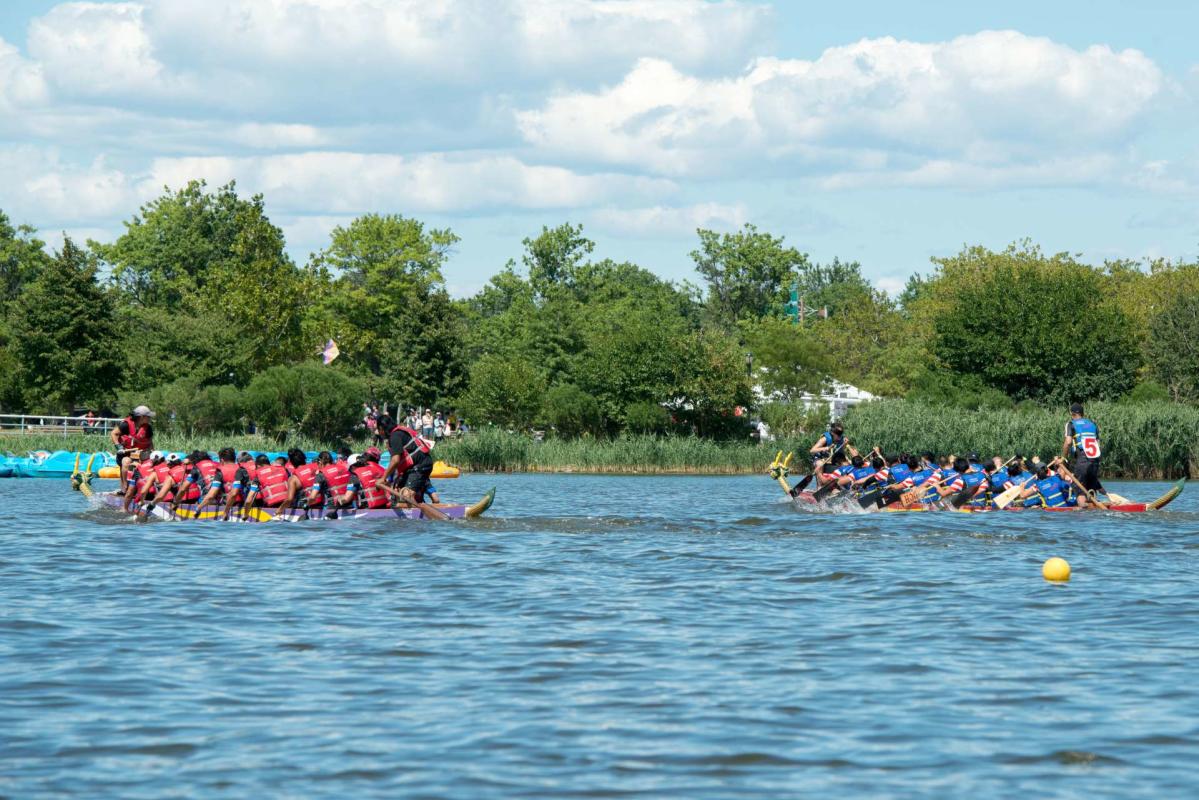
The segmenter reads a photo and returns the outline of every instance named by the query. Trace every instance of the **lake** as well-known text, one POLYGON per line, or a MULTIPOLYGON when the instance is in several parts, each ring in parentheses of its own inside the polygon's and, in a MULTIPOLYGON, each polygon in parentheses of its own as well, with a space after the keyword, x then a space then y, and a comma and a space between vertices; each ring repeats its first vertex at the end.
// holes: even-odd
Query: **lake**
MULTIPOLYGON (((497 501, 485 519, 462 523, 395 522, 245 525, 127 522, 70 491, 66 481, 0 480, 0 797, 676 797, 1181 797, 1199 795, 1199 486, 1159 514, 828 515, 795 511, 766 477, 612 477, 569 475, 469 475, 438 484, 447 498, 473 500, 495 484, 497 501), (1068 584, 1049 584, 1039 574, 1049 556, 1064 556, 1075 570, 1068 584)), ((1112 483, 1112 488, 1138 501, 1159 496, 1166 484, 1112 483)))

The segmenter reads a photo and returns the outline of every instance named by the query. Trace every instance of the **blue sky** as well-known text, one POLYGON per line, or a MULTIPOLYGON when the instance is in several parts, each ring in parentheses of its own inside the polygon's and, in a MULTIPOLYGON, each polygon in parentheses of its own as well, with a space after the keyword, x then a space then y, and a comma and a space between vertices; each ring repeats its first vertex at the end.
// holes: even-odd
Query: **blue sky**
POLYGON ((1195 135, 1199 6, 1179 3, 1068 2, 762 3, 689 0, 263 0, 143 0, 116 4, 8 0, 0 6, 0 209, 56 241, 62 230, 81 238, 112 239, 139 204, 194 176, 262 192, 298 260, 325 245, 330 228, 369 211, 401 213, 454 229, 463 239, 445 274, 454 294, 473 293, 543 225, 580 221, 597 243, 597 255, 635 261, 673 280, 695 279, 690 258, 697 226, 729 230, 751 221, 821 260, 854 259, 879 286, 893 291, 932 258, 974 243, 999 248, 1020 237, 1090 258, 1195 258, 1199 252, 1199 161, 1195 135))

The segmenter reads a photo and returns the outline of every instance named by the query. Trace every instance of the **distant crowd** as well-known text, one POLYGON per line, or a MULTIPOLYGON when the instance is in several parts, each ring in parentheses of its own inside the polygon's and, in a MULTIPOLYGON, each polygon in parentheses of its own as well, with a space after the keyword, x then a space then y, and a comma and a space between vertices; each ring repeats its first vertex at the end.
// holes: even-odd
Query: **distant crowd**
MULTIPOLYGON (((410 407, 406 413, 397 414, 402 425, 416 431, 426 440, 434 442, 463 435, 469 430, 465 420, 460 417, 454 409, 448 412, 426 408, 410 407)), ((381 410, 378 405, 363 403, 363 424, 368 434, 378 444, 382 444, 384 435, 378 424, 380 418, 388 412, 386 404, 381 410)))

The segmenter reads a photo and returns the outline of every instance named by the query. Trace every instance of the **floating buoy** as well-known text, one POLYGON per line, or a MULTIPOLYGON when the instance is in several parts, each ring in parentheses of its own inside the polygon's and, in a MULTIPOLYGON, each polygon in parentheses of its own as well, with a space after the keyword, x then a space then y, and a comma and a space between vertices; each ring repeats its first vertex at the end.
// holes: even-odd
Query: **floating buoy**
POLYGON ((1044 562, 1042 569, 1042 574, 1045 579, 1049 581, 1058 582, 1068 581, 1071 573, 1071 568, 1067 561, 1059 557, 1052 557, 1044 562))

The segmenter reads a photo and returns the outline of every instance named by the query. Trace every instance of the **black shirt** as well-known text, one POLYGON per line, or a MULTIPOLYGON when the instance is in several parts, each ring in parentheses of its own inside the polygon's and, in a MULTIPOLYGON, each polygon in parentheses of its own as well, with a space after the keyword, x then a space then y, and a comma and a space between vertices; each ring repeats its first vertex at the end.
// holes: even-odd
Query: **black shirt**
MULTIPOLYGON (((398 428, 391 432, 389 439, 389 451, 393 457, 407 452, 406 448, 413 439, 411 435, 405 431, 398 428)), ((431 468, 432 460, 429 454, 418 449, 412 454, 413 468, 422 468, 427 465, 431 468)))

